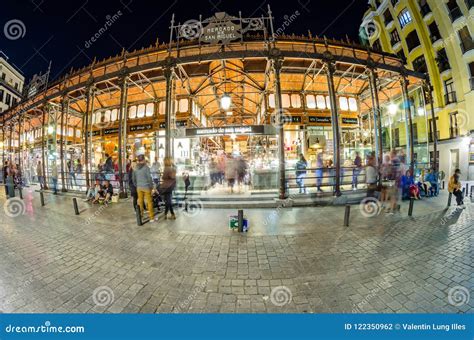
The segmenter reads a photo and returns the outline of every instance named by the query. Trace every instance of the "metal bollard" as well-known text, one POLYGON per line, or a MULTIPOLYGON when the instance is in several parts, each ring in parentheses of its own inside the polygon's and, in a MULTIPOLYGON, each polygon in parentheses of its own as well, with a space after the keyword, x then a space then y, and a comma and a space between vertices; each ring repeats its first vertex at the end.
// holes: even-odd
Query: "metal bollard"
POLYGON ((143 224, 140 208, 140 207, 138 204, 135 211, 136 211, 136 216, 137 224, 138 226, 142 226, 143 224))
POLYGON ((409 206, 408 215, 409 216, 411 217, 413 213, 414 201, 416 200, 412 197, 413 198, 410 198, 409 206))
POLYGON ((345 207, 344 222, 344 226, 347 227, 349 226, 350 211, 351 207, 350 205, 346 205, 345 207))
POLYGON ((445 182, 443 179, 442 184, 442 188, 444 191, 445 187, 445 182))
POLYGON ((470 196, 468 197, 472 198, 473 194, 474 186, 471 186, 470 191, 470 196))
POLYGON ((79 215, 80 213, 78 207, 77 200, 78 199, 74 197, 73 200, 73 205, 75 213, 75 215, 79 215))
POLYGON ((19 195, 20 199, 23 199, 22 189, 21 186, 17 189, 19 190, 19 195))
POLYGON ((238 211, 238 230, 239 232, 243 232, 243 210, 241 209, 239 210, 238 211))
POLYGON ((42 191, 40 191, 40 196, 41 206, 45 206, 44 197, 44 195, 42 191))
POLYGON ((470 184, 466 183, 465 192, 465 193, 466 198, 469 194, 469 185, 470 184))
POLYGON ((453 193, 449 193, 447 207, 450 207, 451 206, 452 194, 453 193))

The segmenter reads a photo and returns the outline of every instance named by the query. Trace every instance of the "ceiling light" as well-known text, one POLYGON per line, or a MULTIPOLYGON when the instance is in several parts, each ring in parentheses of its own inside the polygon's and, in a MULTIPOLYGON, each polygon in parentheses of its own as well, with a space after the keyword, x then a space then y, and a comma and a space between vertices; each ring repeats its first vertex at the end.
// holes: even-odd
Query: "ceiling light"
POLYGON ((224 94, 220 99, 220 103, 223 110, 228 110, 230 108, 231 104, 231 98, 228 94, 224 94))

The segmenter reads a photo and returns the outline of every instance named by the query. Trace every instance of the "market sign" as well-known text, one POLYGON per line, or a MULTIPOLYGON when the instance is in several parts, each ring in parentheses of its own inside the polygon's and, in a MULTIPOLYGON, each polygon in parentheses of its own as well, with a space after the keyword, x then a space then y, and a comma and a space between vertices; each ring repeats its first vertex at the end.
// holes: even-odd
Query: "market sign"
POLYGON ((266 132, 265 125, 248 125, 246 126, 234 126, 220 127, 198 128, 190 128, 186 129, 185 136, 188 137, 208 136, 227 135, 233 135, 231 134, 240 135, 244 135, 265 134, 266 132))
MULTIPOLYGON (((302 123, 302 116, 292 116, 282 115, 281 118, 283 124, 302 123)), ((277 117, 276 115, 272 115, 271 118, 272 124, 275 124, 277 117)))
POLYGON ((108 129, 104 129, 103 131, 104 135, 108 135, 115 134, 119 132, 119 128, 110 128, 108 129))
POLYGON ((153 129, 153 124, 144 124, 140 125, 132 125, 129 127, 129 131, 132 132, 138 132, 142 131, 151 130, 153 129))
POLYGON ((202 33, 200 38, 202 42, 213 44, 221 44, 225 45, 234 40, 241 39, 242 35, 240 32, 240 25, 236 24, 231 21, 232 17, 223 12, 215 13, 215 20, 211 21, 209 24, 202 28, 202 33))
MULTIPOLYGON (((180 120, 182 121, 177 121, 176 123, 176 127, 186 127, 187 125, 187 120, 180 120)), ((159 125, 159 129, 165 129, 166 127, 166 126, 165 122, 160 122, 159 125)))
MULTIPOLYGON (((99 136, 100 134, 100 130, 94 130, 96 131, 92 131, 92 135, 93 137, 95 136, 99 136)), ((90 131, 86 134, 90 137, 91 136, 91 132, 90 131)))
POLYGON ((345 124, 357 125, 358 124, 358 120, 357 118, 343 117, 342 118, 342 123, 345 124))
POLYGON ((331 117, 317 116, 309 116, 308 119, 309 123, 320 123, 331 124, 331 121, 332 123, 331 117))

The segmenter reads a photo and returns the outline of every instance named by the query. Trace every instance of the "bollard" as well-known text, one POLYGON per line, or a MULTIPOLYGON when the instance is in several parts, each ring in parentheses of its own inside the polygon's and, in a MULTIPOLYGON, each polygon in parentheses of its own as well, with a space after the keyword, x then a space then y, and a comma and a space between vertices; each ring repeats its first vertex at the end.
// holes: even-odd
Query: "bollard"
POLYGON ((141 214, 140 207, 138 204, 135 211, 136 211, 136 216, 137 224, 138 226, 142 226, 143 225, 142 218, 141 214))
POLYGON ((444 191, 445 187, 445 182, 443 179, 442 184, 442 188, 444 191))
POLYGON ((470 196, 468 197, 472 198, 473 194, 474 186, 471 186, 470 191, 470 196))
POLYGON ((40 196, 41 206, 45 206, 44 197, 43 191, 40 191, 40 196))
POLYGON ((411 217, 413 213, 414 201, 416 200, 412 197, 413 198, 410 198, 409 206, 408 215, 409 216, 411 217))
POLYGON ((349 226, 350 210, 351 206, 347 204, 345 207, 344 222, 344 226, 347 227, 349 226))
POLYGON ((243 210, 241 209, 239 210, 238 211, 238 230, 239 232, 243 232, 243 210))
POLYGON ((75 215, 79 215, 80 213, 78 207, 77 200, 78 199, 74 197, 73 200, 73 205, 75 213, 75 215))
POLYGON ((452 194, 450 191, 448 198, 448 202, 447 207, 450 207, 451 206, 452 194))
POLYGON ((18 189, 19 191, 19 195, 20 199, 23 199, 22 190, 21 185, 18 189))
POLYGON ((469 193, 469 185, 470 184, 466 183, 465 192, 465 196, 468 197, 469 193))

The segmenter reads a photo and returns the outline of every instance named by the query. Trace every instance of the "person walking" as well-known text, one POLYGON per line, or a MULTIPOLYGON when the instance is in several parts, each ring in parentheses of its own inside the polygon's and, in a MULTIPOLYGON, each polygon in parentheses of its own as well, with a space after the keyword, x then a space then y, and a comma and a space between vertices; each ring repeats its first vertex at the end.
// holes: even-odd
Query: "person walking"
POLYGON ((57 161, 53 161, 52 164, 52 168, 51 177, 53 188, 53 194, 56 195, 57 195, 58 177, 58 170, 56 162, 57 161))
POLYGON ((323 191, 321 188, 322 183, 323 179, 323 169, 324 165, 322 153, 321 152, 317 154, 316 163, 316 168, 315 172, 316 180, 317 192, 321 192, 323 191))
POLYGON ((7 197, 11 198, 15 197, 15 183, 14 179, 16 174, 16 167, 13 161, 10 161, 6 171, 6 179, 7 197))
POLYGON ((176 169, 171 158, 167 156, 164 160, 164 168, 162 176, 161 193, 164 197, 165 209, 165 219, 168 219, 168 211, 171 214, 170 219, 176 219, 173 209, 172 204, 172 195, 176 185, 176 169))
POLYGON ((128 182, 132 198, 133 198, 133 205, 135 212, 137 208, 138 197, 137 188, 134 183, 133 180, 133 175, 136 164, 135 162, 134 162, 130 164, 128 171, 128 182))
POLYGON ((137 193, 138 205, 140 208, 140 213, 143 217, 144 205, 144 200, 148 201, 147 202, 147 206, 150 222, 155 222, 154 210, 153 206, 152 195, 153 183, 150 171, 150 169, 146 163, 145 156, 143 155, 137 155, 138 163, 132 174, 133 181, 133 185, 137 188, 137 193))
POLYGON ((352 185, 352 189, 355 190, 357 189, 358 181, 358 177, 361 171, 362 165, 362 160, 359 152, 356 152, 355 155, 356 155, 354 161, 353 166, 354 164, 353 172, 352 185))
POLYGON ((5 193, 7 197, 8 195, 7 177, 8 175, 9 162, 10 161, 6 160, 4 166, 2 170, 3 174, 3 182, 5 185, 5 193))
POLYGON ((40 185, 40 189, 43 190, 44 188, 44 176, 41 161, 38 161, 36 169, 37 177, 38 177, 38 181, 40 185))
POLYGON ((448 184, 448 189, 449 193, 452 193, 456 198, 457 206, 461 209, 465 209, 464 203, 463 200, 463 193, 461 187, 462 189, 460 178, 461 173, 460 169, 456 169, 454 173, 451 177, 448 184))
POLYGON ((300 153, 298 162, 296 164, 296 182, 299 188, 299 193, 302 194, 302 193, 306 194, 306 189, 304 186, 304 178, 306 174, 307 164, 307 162, 303 154, 301 154, 300 153))
POLYGON ((366 174, 367 196, 368 197, 375 197, 375 193, 377 189, 377 179, 378 181, 377 171, 375 167, 375 158, 373 157, 369 157, 367 161, 366 174))

